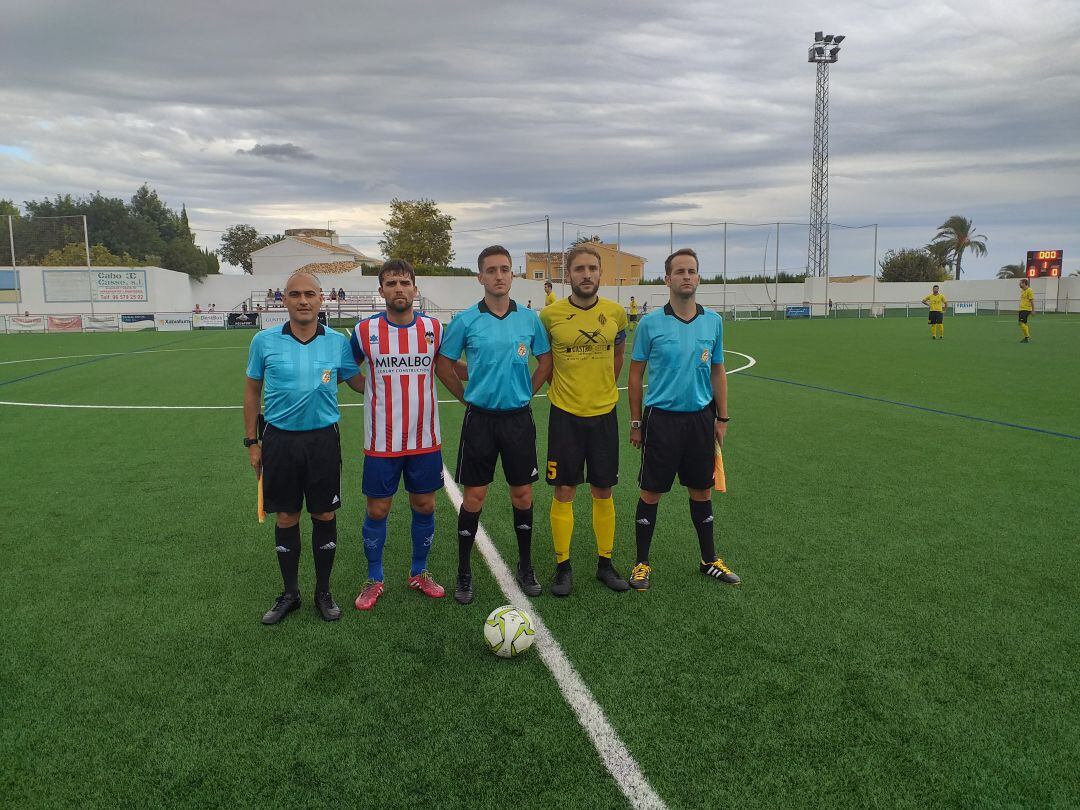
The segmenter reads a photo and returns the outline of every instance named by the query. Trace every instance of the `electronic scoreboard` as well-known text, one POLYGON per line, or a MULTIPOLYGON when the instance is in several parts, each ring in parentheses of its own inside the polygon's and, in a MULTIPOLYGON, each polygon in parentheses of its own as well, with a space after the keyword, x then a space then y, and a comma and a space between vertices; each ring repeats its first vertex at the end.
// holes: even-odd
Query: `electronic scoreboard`
POLYGON ((1062 264, 1063 250, 1038 250, 1027 252, 1026 273, 1027 278, 1048 277, 1060 277, 1062 273, 1062 264))

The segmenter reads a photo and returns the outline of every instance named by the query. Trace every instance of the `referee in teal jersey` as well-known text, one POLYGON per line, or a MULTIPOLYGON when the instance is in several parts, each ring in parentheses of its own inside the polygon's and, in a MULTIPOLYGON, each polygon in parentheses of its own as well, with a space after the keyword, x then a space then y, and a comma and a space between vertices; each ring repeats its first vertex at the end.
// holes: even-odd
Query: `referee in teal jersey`
POLYGON ((700 573, 737 586, 741 580, 715 553, 711 494, 714 481, 714 444, 723 444, 728 422, 726 378, 721 317, 696 303, 696 291, 700 283, 697 253, 688 248, 675 251, 665 261, 665 283, 669 289, 669 303, 645 316, 639 324, 632 352, 628 385, 631 419, 630 442, 643 452, 639 476, 640 496, 636 512, 637 557, 629 585, 640 592, 650 587, 649 551, 656 521, 658 503, 662 494, 670 491, 676 474, 690 496, 690 516, 700 544, 700 573), (648 365, 649 384, 643 413, 643 375, 648 365))
POLYGON ((290 321, 281 327, 258 332, 250 345, 244 401, 245 445, 249 450, 250 462, 257 475, 262 473, 265 511, 276 512, 276 549, 284 590, 261 619, 264 624, 276 624, 301 604, 298 576, 301 543, 299 521, 304 501, 312 519, 312 544, 316 576, 314 603, 323 619, 333 622, 342 615, 329 590, 337 539, 335 511, 340 507, 340 476, 341 460, 337 387, 343 381, 358 391, 364 390, 362 376, 345 335, 326 328, 317 320, 322 298, 316 277, 298 271, 288 279, 283 297, 290 321), (265 429, 260 447, 258 432, 261 398, 265 398, 265 429))
POLYGON ((532 522, 532 485, 538 478, 535 426, 530 407, 532 396, 550 376, 552 361, 548 337, 538 315, 529 308, 521 308, 509 297, 513 277, 511 256, 505 247, 494 245, 484 249, 478 256, 478 279, 484 290, 483 300, 456 316, 445 329, 437 361, 441 379, 466 406, 461 430, 455 479, 464 489, 458 524, 459 566, 454 598, 462 605, 473 601, 471 554, 480 515, 499 457, 509 489, 519 554, 516 577, 526 596, 539 596, 542 590, 531 561, 532 522), (467 387, 454 375, 453 366, 464 354, 467 358, 468 380, 467 387), (530 372, 529 355, 537 357, 537 368, 530 372))

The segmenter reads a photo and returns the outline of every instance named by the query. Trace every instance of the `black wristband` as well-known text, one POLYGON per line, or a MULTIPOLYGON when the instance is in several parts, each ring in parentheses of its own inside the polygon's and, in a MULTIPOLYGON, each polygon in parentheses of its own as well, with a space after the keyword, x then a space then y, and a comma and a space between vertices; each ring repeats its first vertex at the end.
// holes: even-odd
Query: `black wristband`
POLYGON ((724 423, 726 423, 730 421, 730 417, 724 417, 717 416, 716 421, 724 423))

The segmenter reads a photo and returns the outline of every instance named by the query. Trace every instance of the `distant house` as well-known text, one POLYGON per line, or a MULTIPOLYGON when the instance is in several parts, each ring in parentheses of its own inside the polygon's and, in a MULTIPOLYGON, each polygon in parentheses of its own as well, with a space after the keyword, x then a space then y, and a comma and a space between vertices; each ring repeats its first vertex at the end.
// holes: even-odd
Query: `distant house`
POLYGON ((370 257, 349 245, 340 242, 335 231, 322 229, 291 229, 285 231, 285 239, 255 251, 251 253, 253 275, 287 275, 300 270, 318 275, 329 275, 347 273, 367 264, 379 264, 378 260, 370 257))
MULTIPOLYGON (((646 258, 620 250, 613 243, 589 242, 589 246, 595 248, 601 255, 601 284, 605 286, 628 285, 640 284, 643 274, 646 258)), ((525 264, 525 278, 532 280, 549 280, 553 282, 563 281, 563 253, 527 252, 525 264)))

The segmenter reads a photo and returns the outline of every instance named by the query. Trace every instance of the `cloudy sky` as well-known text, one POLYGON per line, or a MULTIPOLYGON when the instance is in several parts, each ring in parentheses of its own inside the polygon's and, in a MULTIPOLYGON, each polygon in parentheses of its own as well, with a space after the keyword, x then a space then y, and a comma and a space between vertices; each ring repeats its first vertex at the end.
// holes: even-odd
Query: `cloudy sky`
MULTIPOLYGON (((1029 249, 1064 248, 1066 271, 1080 268, 1080 6, 1076 0, 855 0, 819 4, 773 0, 721 2, 546 2, 475 0, 314 3, 0 0, 0 197, 21 200, 96 191, 127 198, 145 180, 171 205, 185 203, 202 245, 217 246, 220 230, 241 221, 267 232, 331 223, 351 243, 375 256, 389 199, 431 197, 456 218, 458 263, 469 264, 479 247, 498 240, 517 253, 544 248, 544 223, 487 231, 477 229, 551 218, 552 244, 595 232, 647 257, 655 275, 670 244, 701 246, 708 266, 719 272, 721 228, 690 227, 720 222, 807 222, 815 76, 805 52, 816 29, 848 36, 831 76, 831 221, 846 225, 878 224, 878 251, 924 244, 948 215, 964 214, 988 237, 989 257, 964 261, 971 277, 989 277, 1029 249)), ((781 227, 778 260, 775 229, 729 226, 729 273, 795 268, 806 262, 806 226, 781 227)), ((833 273, 868 272, 873 263, 873 228, 833 233, 833 273)))

